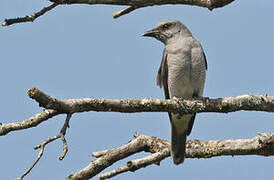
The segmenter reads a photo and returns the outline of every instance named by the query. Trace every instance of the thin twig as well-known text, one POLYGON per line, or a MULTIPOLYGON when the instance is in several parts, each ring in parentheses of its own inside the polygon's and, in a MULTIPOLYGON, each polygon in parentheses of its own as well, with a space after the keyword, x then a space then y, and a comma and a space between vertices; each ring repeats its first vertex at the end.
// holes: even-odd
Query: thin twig
POLYGON ((60 138, 62 139, 63 145, 63 152, 61 156, 60 155, 59 160, 62 160, 65 156, 66 155, 68 150, 68 146, 65 137, 66 131, 69 126, 69 122, 71 118, 72 114, 70 112, 67 116, 64 124, 58 135, 51 137, 47 139, 40 144, 34 147, 35 150, 40 149, 39 153, 36 160, 35 161, 21 176, 17 178, 17 180, 21 180, 29 173, 30 173, 33 168, 38 162, 41 158, 43 154, 45 146, 49 143, 54 141, 60 138))
POLYGON ((57 139, 61 138, 61 136, 59 133, 58 135, 51 137, 47 139, 40 144, 34 147, 35 151, 36 150, 46 145, 51 142, 55 141, 57 139))
POLYGON ((44 141, 40 144, 34 147, 35 151, 36 149, 40 149, 39 153, 36 160, 34 162, 21 176, 16 179, 18 180, 22 180, 25 176, 31 172, 31 171, 41 158, 43 155, 44 149, 47 144, 61 137, 60 134, 59 135, 49 138, 44 141))
POLYGON ((42 156, 44 151, 44 146, 43 144, 40 148, 40 150, 36 160, 35 161, 21 176, 16 179, 17 180, 22 180, 33 168, 38 162, 42 156))
POLYGON ((131 7, 124 9, 123 9, 112 14, 113 18, 117 18, 121 16, 129 13, 135 10, 136 9, 141 8, 137 6, 131 6, 131 7))
POLYGON ((67 128, 69 128, 69 122, 71 118, 72 114, 70 112, 69 115, 68 113, 64 124, 60 132, 62 141, 63 143, 63 152, 61 156, 60 155, 59 160, 63 160, 63 159, 66 155, 68 151, 68 147, 67 142, 65 138, 65 136, 67 128))
POLYGON ((65 123, 64 124, 61 130, 60 131, 61 134, 65 135, 66 133, 67 128, 69 128, 69 122, 71 118, 72 114, 73 113, 68 113, 66 117, 65 123))
POLYGON ((0 129, 0 136, 6 135, 7 134, 12 131, 14 131, 26 129, 30 128, 35 127, 41 123, 61 113, 55 110, 49 109, 47 109, 42 112, 35 115, 21 122, 7 123, 2 123, 0 129))
POLYGON ((24 17, 20 17, 11 19, 5 19, 5 22, 1 25, 3 26, 7 26, 17 23, 29 22, 33 22, 35 19, 49 11, 53 9, 60 4, 56 3, 54 3, 52 4, 51 5, 44 8, 38 12, 35 13, 31 15, 28 15, 24 17))
POLYGON ((158 152, 152 154, 146 157, 134 160, 132 160, 126 163, 126 166, 121 167, 111 171, 107 172, 103 174, 99 175, 99 179, 101 180, 110 178, 122 173, 130 171, 133 172, 141 168, 144 168, 149 165, 154 164, 160 165, 159 162, 170 155, 170 152, 168 148, 166 148, 158 152))
POLYGON ((66 155, 68 151, 68 147, 67 142, 64 135, 61 135, 61 137, 63 144, 63 152, 61 156, 60 155, 59 160, 63 160, 66 155))

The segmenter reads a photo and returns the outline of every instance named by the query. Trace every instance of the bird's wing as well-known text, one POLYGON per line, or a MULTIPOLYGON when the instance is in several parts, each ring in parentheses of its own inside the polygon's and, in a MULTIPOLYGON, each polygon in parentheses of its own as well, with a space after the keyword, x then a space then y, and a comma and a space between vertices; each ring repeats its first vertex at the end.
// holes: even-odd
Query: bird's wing
MULTIPOLYGON (((173 158, 173 162, 176 164, 184 163, 183 162, 185 158, 185 150, 186 140, 188 129, 187 131, 181 132, 181 123, 179 123, 179 128, 178 125, 178 119, 177 121, 178 115, 179 114, 175 115, 171 113, 168 113, 171 125, 171 154, 173 158)), ((166 99, 170 99, 170 95, 168 85, 168 66, 167 61, 168 55, 166 51, 167 50, 164 50, 160 67, 158 71, 157 80, 157 85, 164 88, 165 97, 166 99)), ((180 122, 184 122, 184 120, 180 122)), ((182 117, 186 118, 185 116, 182 117)))
MULTIPOLYGON (((201 46, 200 49, 201 56, 193 55, 193 52, 191 55, 192 61, 195 61, 195 58, 202 58, 203 62, 204 60, 205 70, 207 70, 207 62, 205 54, 201 46)), ((187 135, 191 135, 190 134, 192 130, 196 114, 193 114, 193 115, 190 120, 188 125, 187 134, 187 135)), ((193 97, 197 97, 201 95, 196 93, 195 93, 194 92, 193 97)))
POLYGON ((203 50, 203 56, 205 63, 205 68, 207 71, 208 67, 206 56, 203 50))
POLYGON ((161 89, 163 86, 164 90, 165 96, 166 99, 170 99, 170 97, 168 87, 168 72, 167 59, 167 55, 168 55, 165 49, 164 50, 163 52, 161 64, 158 70, 157 80, 157 84, 161 89))

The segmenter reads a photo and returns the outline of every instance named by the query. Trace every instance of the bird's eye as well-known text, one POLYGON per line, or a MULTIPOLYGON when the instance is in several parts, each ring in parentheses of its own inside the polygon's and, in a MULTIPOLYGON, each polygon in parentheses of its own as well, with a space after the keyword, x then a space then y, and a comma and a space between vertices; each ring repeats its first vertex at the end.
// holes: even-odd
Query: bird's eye
POLYGON ((164 29, 168 29, 170 26, 170 24, 164 24, 163 27, 164 29))

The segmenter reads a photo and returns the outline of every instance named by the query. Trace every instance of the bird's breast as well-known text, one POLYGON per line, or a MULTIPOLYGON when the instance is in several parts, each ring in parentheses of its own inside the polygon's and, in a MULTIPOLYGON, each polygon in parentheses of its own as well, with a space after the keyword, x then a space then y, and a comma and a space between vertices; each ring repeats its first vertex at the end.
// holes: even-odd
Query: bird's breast
POLYGON ((200 94, 200 87, 202 90, 203 86, 202 79, 201 80, 202 75, 202 71, 199 71, 197 65, 191 61, 191 56, 186 53, 183 53, 183 55, 169 55, 167 63, 168 65, 168 85, 170 96, 170 97, 174 97, 174 96, 178 97, 187 98, 193 97, 193 94, 198 93, 199 96, 200 94))

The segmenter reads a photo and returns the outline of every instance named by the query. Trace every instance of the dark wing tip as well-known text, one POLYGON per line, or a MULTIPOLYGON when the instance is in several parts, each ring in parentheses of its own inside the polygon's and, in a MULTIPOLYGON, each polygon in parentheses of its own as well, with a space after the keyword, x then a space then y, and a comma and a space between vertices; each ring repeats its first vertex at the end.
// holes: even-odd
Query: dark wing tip
MULTIPOLYGON (((161 81, 160 73, 158 73, 156 81, 157 83, 156 82, 157 86, 159 86, 161 89, 163 85, 161 81)), ((159 68, 159 70, 160 70, 160 69, 159 68)))
POLYGON ((204 52, 203 51, 203 55, 205 62, 205 67, 207 71, 208 67, 206 56, 204 52))

